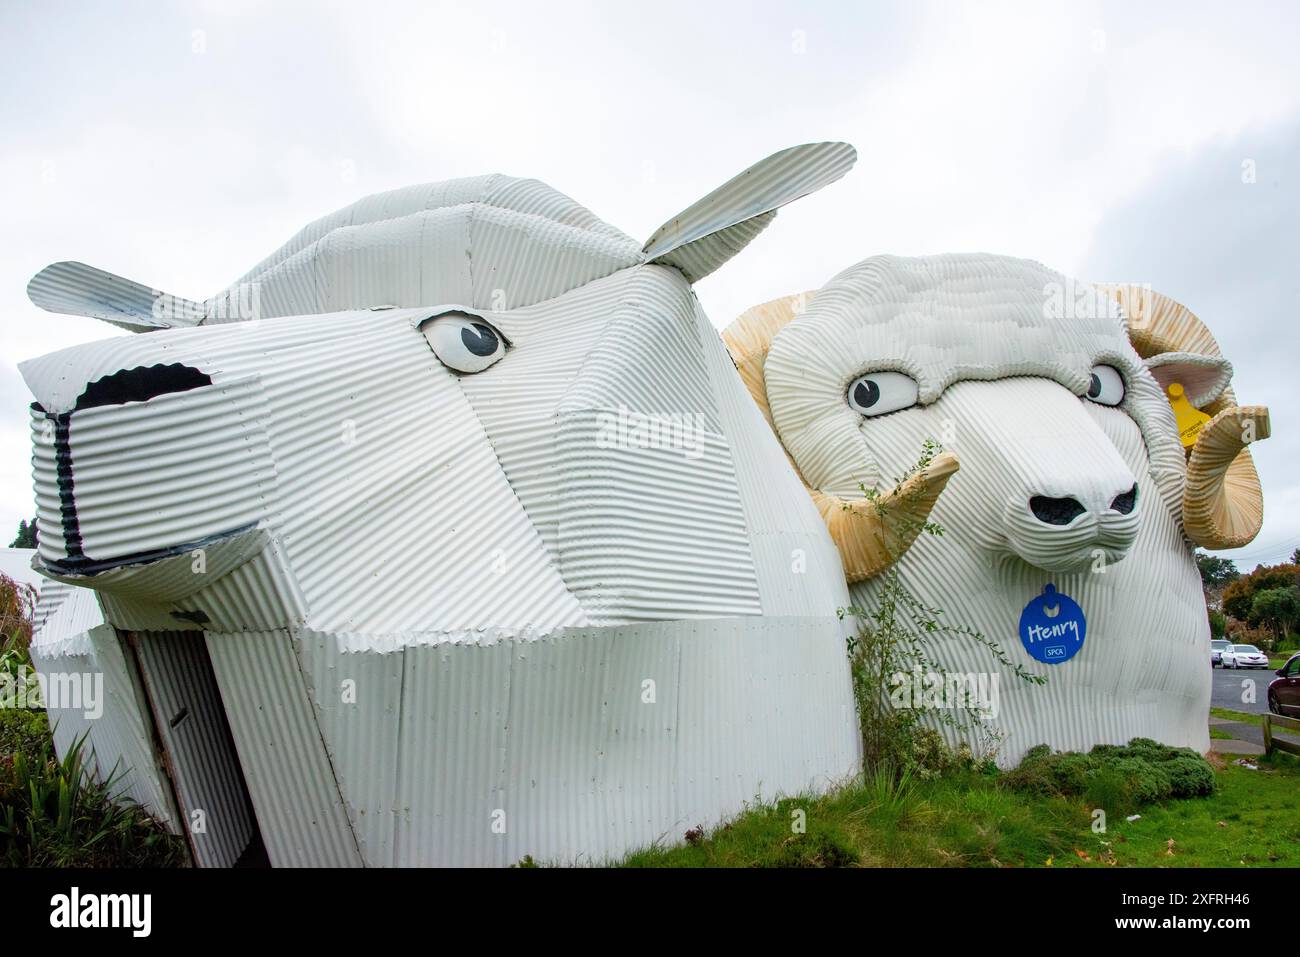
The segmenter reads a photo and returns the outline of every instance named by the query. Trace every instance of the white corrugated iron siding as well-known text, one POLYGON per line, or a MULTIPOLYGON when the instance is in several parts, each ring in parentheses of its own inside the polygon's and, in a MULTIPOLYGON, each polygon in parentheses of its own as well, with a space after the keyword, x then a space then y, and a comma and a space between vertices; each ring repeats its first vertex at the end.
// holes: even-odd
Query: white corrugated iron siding
POLYGON ((248 846, 253 833, 242 775, 226 728, 223 708, 201 635, 187 632, 152 633, 134 635, 139 665, 180 805, 180 817, 197 864, 210 867, 233 867, 248 846))
MULTIPOLYGON (((674 843, 692 826, 712 823, 752 799, 819 788, 853 773, 859 756, 842 637, 825 619, 748 617, 570 630, 537 641, 484 644, 418 643, 395 648, 375 639, 305 633, 297 643, 336 783, 366 865, 506 865, 524 857, 593 863, 661 839, 674 843), (354 683, 351 701, 344 701, 345 681, 354 683)), ((308 801, 307 792, 330 787, 322 758, 315 772, 298 760, 278 766, 280 785, 254 798, 276 802, 261 823, 287 833, 305 832, 324 819, 341 829, 341 820, 308 801)), ((266 754, 290 748, 316 754, 308 727, 275 722, 279 738, 262 742, 266 754)), ((296 863, 332 862, 328 848, 347 843, 342 829, 322 839, 320 857, 296 863)), ((280 691, 262 668, 254 680, 264 697, 280 691)), ((272 636, 239 636, 242 646, 272 636)), ((214 649, 228 636, 213 636, 214 649)))
POLYGON ((295 654, 287 631, 206 636, 209 654, 268 856, 273 866, 359 866, 362 862, 295 654))

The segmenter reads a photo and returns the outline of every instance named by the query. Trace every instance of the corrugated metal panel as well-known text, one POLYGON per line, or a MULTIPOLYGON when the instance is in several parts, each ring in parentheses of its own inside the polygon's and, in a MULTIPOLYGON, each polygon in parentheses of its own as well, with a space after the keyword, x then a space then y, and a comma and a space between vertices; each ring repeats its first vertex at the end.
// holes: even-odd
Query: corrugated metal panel
POLYGON ((65 314, 81 314, 88 297, 97 300, 101 307, 97 317, 113 322, 124 320, 134 323, 151 312, 155 294, 153 290, 135 281, 114 277, 116 283, 105 282, 103 271, 82 263, 67 262, 51 265, 36 275, 28 285, 27 292, 34 304, 49 311, 65 314))
POLYGON ((397 783, 397 864, 500 865, 508 863, 505 835, 493 832, 494 813, 503 809, 502 792, 510 693, 509 645, 486 646, 438 645, 406 648, 397 783))
POLYGON ((282 631, 206 636, 209 652, 265 847, 273 866, 359 866, 362 862, 289 634, 282 631))
POLYGON ((834 618, 752 618, 572 630, 529 643, 411 645, 388 654, 344 652, 358 640, 305 635, 302 649, 316 678, 322 730, 333 754, 348 754, 338 779, 360 833, 368 832, 366 862, 371 865, 504 865, 523 858, 596 862, 661 839, 676 841, 691 825, 715 823, 753 799, 821 788, 852 773, 859 756, 842 636, 834 618), (331 702, 344 675, 358 678, 356 706, 331 702), (397 661, 404 660, 400 716, 393 712, 397 661), (397 816, 394 858, 384 860, 393 808, 397 816))
POLYGON ((554 466, 556 412, 582 374, 589 355, 604 338, 611 312, 622 299, 623 291, 634 273, 626 271, 588 284, 556 300, 490 317, 513 346, 488 375, 464 376, 459 383, 489 439, 514 494, 543 539, 552 562, 558 565, 557 546, 560 471, 554 466))
POLYGON ((636 243, 571 200, 538 181, 493 175, 405 188, 371 196, 312 223, 232 286, 199 304, 176 296, 163 303, 152 288, 77 262, 56 263, 43 270, 28 285, 29 296, 35 304, 50 311, 98 317, 133 331, 193 324, 200 315, 209 324, 391 304, 406 306, 456 301, 487 307, 500 290, 508 290, 514 306, 540 301, 642 260, 636 243), (474 260, 480 285, 471 292, 439 283, 449 262, 474 260), (421 239, 442 230, 447 241, 432 251, 421 239), (520 254, 521 249, 549 252, 537 260, 520 254))
POLYGON ((600 340, 587 356, 580 377, 575 381, 557 410, 562 414, 572 411, 627 409, 632 412, 653 415, 676 413, 697 416, 705 429, 716 431, 719 427, 713 388, 702 357, 699 335, 694 316, 696 302, 688 284, 675 271, 655 266, 645 266, 632 271, 624 285, 606 287, 610 307, 597 316, 602 327, 600 340))
POLYGON ((569 593, 504 476, 490 444, 454 376, 441 366, 410 323, 410 313, 383 320, 388 335, 358 343, 352 356, 315 357, 301 368, 313 381, 301 381, 282 423, 272 425, 285 495, 282 535, 314 628, 377 631, 451 623, 470 628, 497 626, 544 629, 581 620, 581 609, 569 593), (356 576, 352 542, 364 539, 392 543, 384 570, 356 576), (332 398, 350 386, 366 399, 353 410, 330 409, 332 398), (339 441, 339 416, 355 417, 352 442, 339 441), (401 415, 375 417, 374 408, 403 410, 401 415), (326 461, 318 453, 323 443, 335 449, 326 461))
POLYGON ((270 630, 288 624, 298 624, 306 618, 305 600, 288 568, 284 553, 284 545, 272 539, 264 552, 208 585, 200 592, 174 603, 177 615, 198 613, 206 622, 207 629, 218 633, 235 632, 242 626, 262 630, 270 630))
POLYGON ((180 815, 199 866, 232 867, 249 844, 253 831, 241 774, 226 727, 221 703, 201 634, 174 632, 136 635, 139 661, 158 731, 169 760, 173 780, 181 804, 180 815))
POLYGON ((39 589, 39 596, 32 614, 33 644, 44 625, 70 596, 74 593, 98 607, 94 600, 94 594, 84 589, 77 589, 65 583, 41 578, 42 585, 39 589))
MULTIPOLYGON (((262 317, 342 310, 381 304, 404 306, 456 302, 489 309, 504 292, 512 308, 544 300, 641 261, 636 242, 600 222, 574 202, 537 181, 495 176, 414 187, 369 197, 310 226, 239 281, 256 287, 262 317)), ((216 303, 241 294, 228 291, 213 298, 208 312, 217 313, 216 303)), ((224 321, 216 314, 208 322, 224 321)))
POLYGON ((203 631, 202 626, 196 622, 180 619, 173 612, 173 606, 162 605, 107 591, 98 591, 99 604, 103 611, 104 618, 123 631, 153 631, 186 630, 203 631))
POLYGON ((104 559, 202 540, 212 535, 250 526, 266 515, 274 497, 275 470, 264 427, 268 411, 262 398, 259 377, 252 375, 222 380, 209 387, 162 395, 143 402, 86 409, 72 414, 70 434, 77 512, 87 556, 104 559))
POLYGON ((239 534, 217 538, 167 557, 152 561, 114 567, 89 577, 84 575, 59 575, 57 579, 75 585, 88 583, 101 592, 128 599, 133 598, 148 602, 180 602, 204 588, 207 583, 219 581, 265 549, 269 537, 265 529, 253 528, 239 534))
MULTIPOLYGON (((350 650, 378 643, 358 636, 303 635, 300 645, 319 721, 367 865, 503 865, 522 858, 597 861, 661 839, 676 841, 687 828, 738 811, 747 800, 821 787, 852 773, 859 756, 842 638, 836 621, 803 617, 647 624, 614 629, 577 629, 537 641, 490 644, 413 644, 383 652, 350 650), (354 689, 355 704, 342 699, 354 689)), ((286 803, 295 789, 291 769, 266 765, 265 799, 286 803)))
POLYGON ((545 217, 520 214, 490 206, 474 207, 470 229, 471 251, 469 255, 473 284, 471 304, 483 308, 516 308, 550 300, 595 279, 607 276, 640 260, 635 242, 612 239, 606 234, 557 223, 545 217))
POLYGON ((697 434, 705 454, 693 460, 672 449, 610 449, 593 456, 603 425, 599 413, 570 413, 562 419, 555 459, 563 477, 558 547, 566 580, 580 599, 594 624, 761 613, 761 603, 729 452, 722 438, 708 433, 697 434))
POLYGON ((558 480, 558 554, 566 582, 581 599, 593 621, 601 624, 759 613, 761 609, 730 450, 721 434, 714 385, 701 354, 693 297, 679 274, 656 267, 639 267, 622 287, 610 286, 601 339, 587 355, 579 375, 560 401, 551 464, 558 480))
POLYGON ((849 144, 834 142, 799 145, 772 155, 739 174, 668 221, 645 244, 644 251, 647 259, 677 266, 691 282, 700 280, 731 258, 772 220, 777 208, 840 179, 856 162, 856 152, 849 144))
POLYGON ((147 332, 170 327, 196 325, 205 314, 206 304, 159 292, 151 287, 82 263, 65 261, 49 265, 32 278, 27 287, 28 296, 32 303, 51 312, 98 318, 132 332, 147 332))
POLYGON ((45 561, 55 561, 67 557, 58 484, 54 424, 45 414, 34 409, 29 409, 33 451, 32 460, 34 494, 37 510, 38 552, 45 561))
MULTIPOLYGON (((68 446, 75 483, 75 518, 86 557, 99 561, 202 541, 220 533, 253 525, 265 515, 274 497, 274 470, 263 424, 267 417, 257 376, 251 375, 200 389, 161 395, 147 401, 84 409, 72 414, 68 428, 68 446)), ((34 467, 40 552, 48 562, 68 558, 65 534, 72 513, 65 513, 55 462, 56 448, 48 433, 49 421, 33 411, 34 467)))
POLYGON ((382 650, 370 647, 374 642, 366 642, 354 651, 334 636, 304 630, 296 639, 304 672, 319 725, 362 857, 367 866, 392 866, 396 861, 395 834, 398 808, 399 730, 401 725, 404 649, 382 650))
POLYGON ((764 615, 830 615, 850 604, 839 554, 800 479, 792 469, 781 467, 786 455, 758 407, 749 398, 721 339, 717 337, 702 310, 697 307, 696 315, 704 356, 716 387, 720 419, 734 463, 737 486, 743 508, 764 615))
POLYGON ((88 631, 105 622, 94 592, 53 581, 46 582, 33 617, 33 634, 32 647, 51 657, 69 654, 89 654, 88 631))

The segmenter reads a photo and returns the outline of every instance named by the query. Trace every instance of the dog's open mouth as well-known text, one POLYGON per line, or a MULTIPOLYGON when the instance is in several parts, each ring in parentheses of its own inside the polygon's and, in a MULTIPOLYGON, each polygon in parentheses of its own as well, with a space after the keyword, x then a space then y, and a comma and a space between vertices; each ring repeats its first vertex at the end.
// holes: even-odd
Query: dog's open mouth
POLYGON ((191 365, 172 363, 125 369, 90 380, 71 407, 32 405, 39 534, 38 566, 53 577, 75 577, 91 587, 110 587, 108 579, 120 584, 129 567, 180 568, 179 557, 217 550, 224 554, 242 553, 249 535, 266 516, 276 477, 265 426, 267 415, 259 376, 251 375, 218 380, 191 365))

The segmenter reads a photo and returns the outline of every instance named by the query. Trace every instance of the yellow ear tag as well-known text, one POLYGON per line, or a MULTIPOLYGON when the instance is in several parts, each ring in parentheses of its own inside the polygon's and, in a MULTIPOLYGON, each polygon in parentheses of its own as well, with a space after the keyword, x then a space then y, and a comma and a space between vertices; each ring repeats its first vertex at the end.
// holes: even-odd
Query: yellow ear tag
POLYGON ((1194 445, 1202 427, 1212 417, 1193 407, 1186 397, 1182 385, 1174 381, 1167 387, 1167 396, 1175 415, 1181 442, 1184 448, 1189 448, 1194 445))

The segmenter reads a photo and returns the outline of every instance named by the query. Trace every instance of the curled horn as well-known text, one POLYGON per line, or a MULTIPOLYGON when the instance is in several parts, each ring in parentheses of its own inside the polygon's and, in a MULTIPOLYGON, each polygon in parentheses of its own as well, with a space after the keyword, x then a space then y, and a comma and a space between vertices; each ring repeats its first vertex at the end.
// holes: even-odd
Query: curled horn
MULTIPOLYGON (((842 559, 847 580, 851 583, 871 578, 883 572, 911 546, 948 480, 959 468, 958 460, 952 453, 942 453, 886 494, 866 500, 844 500, 809 487, 794 461, 790 460, 826 524, 842 559)), ((753 307, 736 319, 722 334, 744 384, 775 433, 775 426, 767 398, 764 367, 769 348, 775 335, 801 312, 814 294, 810 292, 792 295, 753 307)))
MULTIPOLYGON (((1263 518, 1263 499, 1260 481, 1247 445, 1270 435, 1269 411, 1261 406, 1239 407, 1231 388, 1225 388, 1220 396, 1202 410, 1213 417, 1202 428, 1190 453, 1182 510, 1184 532, 1194 544, 1210 549, 1236 548, 1249 543, 1259 533, 1263 518)), ((1125 313, 1130 341, 1143 359, 1169 352, 1184 352, 1221 358, 1221 350, 1206 325, 1190 310, 1169 297, 1140 286, 1101 287, 1119 302, 1125 313)))
POLYGON ((1270 430, 1268 409, 1261 406, 1224 408, 1202 427, 1189 459, 1183 503, 1183 521, 1185 532, 1192 541, 1205 548, 1222 549, 1241 547, 1253 540, 1262 526, 1263 504, 1260 480, 1246 446, 1252 441, 1268 437, 1270 430))

